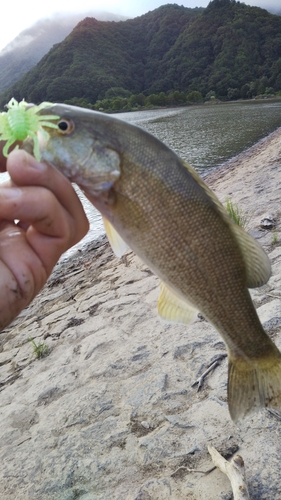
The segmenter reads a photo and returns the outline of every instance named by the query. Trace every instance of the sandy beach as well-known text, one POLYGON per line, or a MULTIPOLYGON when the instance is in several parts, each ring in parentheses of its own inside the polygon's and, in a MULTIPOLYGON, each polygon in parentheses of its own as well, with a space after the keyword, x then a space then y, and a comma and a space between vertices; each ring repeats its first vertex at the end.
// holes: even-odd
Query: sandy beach
MULTIPOLYGON (((119 261, 113 254, 104 235, 57 265, 43 290, 12 324, 1 333, 0 356, 1 467, 0 472, 0 499, 9 500, 231 500, 232 492, 229 479, 214 467, 206 446, 212 444, 227 458, 238 452, 244 459, 249 490, 252 499, 281 500, 281 413, 273 414, 267 410, 246 419, 238 426, 231 421, 227 405, 227 361, 224 357, 216 369, 209 374, 199 392, 192 385, 216 357, 227 353, 219 333, 203 317, 190 326, 170 325, 157 318, 158 279, 133 253, 128 252, 119 261), (36 360, 30 338, 37 344, 44 343, 49 349, 48 355, 36 360)), ((281 350, 281 128, 272 134, 203 179, 224 203, 227 197, 239 205, 248 218, 247 230, 258 240, 270 257, 272 265, 272 275, 267 285, 250 291, 264 328, 281 350), (267 229, 260 223, 269 216, 273 228, 267 229)))

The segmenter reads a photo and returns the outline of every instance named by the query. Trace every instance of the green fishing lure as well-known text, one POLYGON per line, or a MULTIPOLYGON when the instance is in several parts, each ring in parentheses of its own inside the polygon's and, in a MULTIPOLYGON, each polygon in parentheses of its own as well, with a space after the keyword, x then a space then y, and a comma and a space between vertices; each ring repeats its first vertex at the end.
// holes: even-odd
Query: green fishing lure
POLYGON ((3 149, 3 155, 7 157, 10 146, 18 141, 22 141, 29 137, 33 139, 33 156, 40 162, 40 150, 38 136, 39 130, 45 138, 48 138, 48 133, 44 128, 46 127, 57 128, 57 125, 51 121, 61 118, 55 115, 38 115, 37 113, 43 109, 52 106, 52 103, 44 102, 37 106, 31 105, 23 100, 19 102, 12 98, 6 106, 9 111, 0 113, 0 140, 7 141, 3 149))

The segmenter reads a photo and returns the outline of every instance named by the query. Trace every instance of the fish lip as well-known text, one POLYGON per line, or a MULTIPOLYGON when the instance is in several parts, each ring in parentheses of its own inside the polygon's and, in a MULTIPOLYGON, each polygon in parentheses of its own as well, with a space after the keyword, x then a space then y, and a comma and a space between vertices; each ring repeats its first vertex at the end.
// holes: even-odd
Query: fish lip
POLYGON ((111 174, 112 179, 106 179, 103 177, 98 178, 97 176, 94 181, 90 179, 86 179, 77 172, 77 175, 73 175, 70 180, 75 183, 84 191, 92 196, 99 197, 102 193, 110 191, 110 190, 118 179, 120 175, 117 170, 111 174))

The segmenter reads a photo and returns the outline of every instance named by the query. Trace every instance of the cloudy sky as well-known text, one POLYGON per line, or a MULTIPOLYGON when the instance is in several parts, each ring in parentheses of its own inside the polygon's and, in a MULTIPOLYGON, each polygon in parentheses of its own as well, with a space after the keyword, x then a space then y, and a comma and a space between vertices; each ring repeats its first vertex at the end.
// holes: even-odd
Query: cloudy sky
MULTIPOLYGON (((31 26, 40 19, 53 16, 57 12, 73 13, 74 12, 86 12, 91 10, 106 11, 130 17, 135 17, 154 9, 166 3, 177 3, 191 8, 198 7, 206 7, 210 0, 182 0, 178 2, 174 0, 141 0, 134 2, 131 0, 81 0, 75 2, 76 6, 71 6, 69 0, 51 0, 43 1, 26 0, 15 3, 9 0, 5 0, 4 5, 1 10, 2 18, 0 33, 0 50, 3 48, 22 31, 31 26)), ((254 5, 277 11, 281 11, 280 0, 247 0, 243 3, 250 5, 254 5)))

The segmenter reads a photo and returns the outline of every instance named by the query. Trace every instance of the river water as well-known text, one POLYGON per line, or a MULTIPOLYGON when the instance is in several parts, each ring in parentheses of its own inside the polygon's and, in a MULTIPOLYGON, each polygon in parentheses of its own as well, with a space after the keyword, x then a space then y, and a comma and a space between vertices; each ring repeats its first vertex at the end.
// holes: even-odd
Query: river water
POLYGON ((277 128, 281 125, 281 102, 270 102, 266 101, 260 102, 253 101, 215 105, 195 106, 184 108, 126 113, 118 114, 117 117, 144 128, 165 143, 181 157, 189 162, 200 174, 204 174, 208 168, 212 168, 221 164, 245 150, 277 128))

